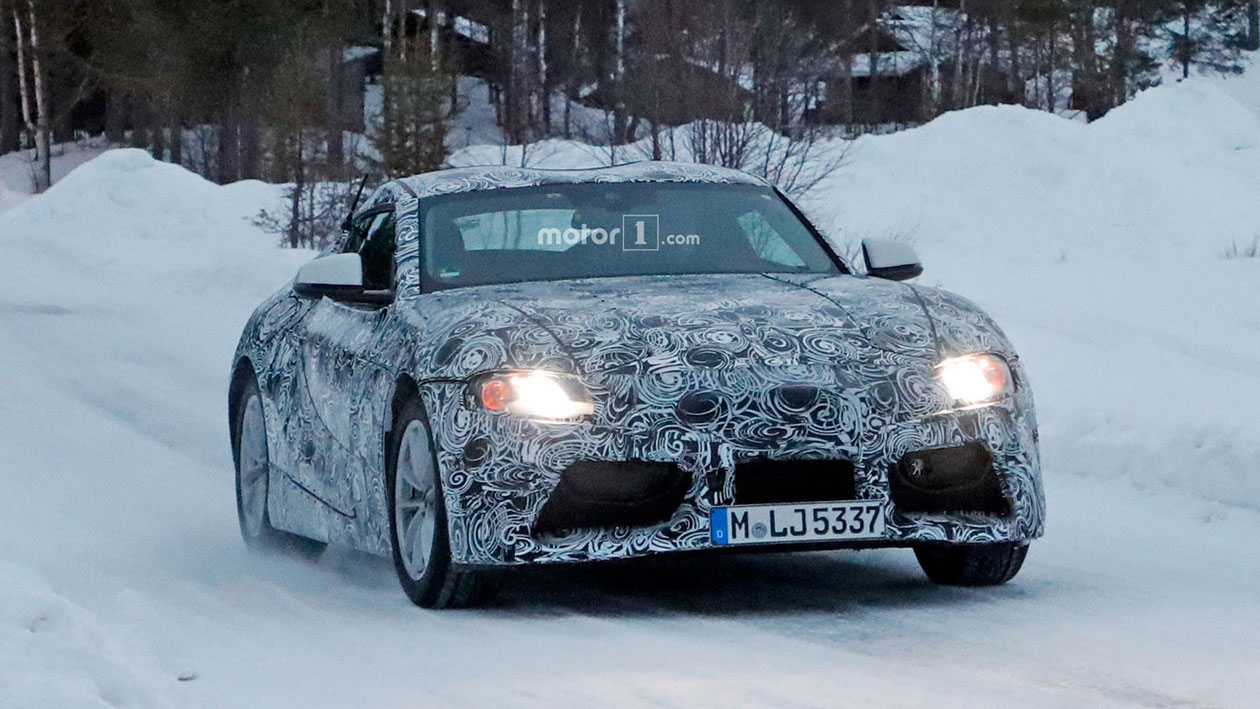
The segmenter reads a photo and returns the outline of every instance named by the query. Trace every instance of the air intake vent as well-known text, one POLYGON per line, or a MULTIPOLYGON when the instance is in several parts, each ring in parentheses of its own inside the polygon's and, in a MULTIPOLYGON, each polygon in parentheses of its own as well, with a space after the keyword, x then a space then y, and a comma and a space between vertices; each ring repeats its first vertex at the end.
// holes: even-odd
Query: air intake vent
POLYGON ((646 526, 667 521, 682 502, 692 479, 672 463, 636 461, 578 461, 564 470, 559 484, 544 505, 535 523, 535 532, 550 532, 591 527, 646 526))

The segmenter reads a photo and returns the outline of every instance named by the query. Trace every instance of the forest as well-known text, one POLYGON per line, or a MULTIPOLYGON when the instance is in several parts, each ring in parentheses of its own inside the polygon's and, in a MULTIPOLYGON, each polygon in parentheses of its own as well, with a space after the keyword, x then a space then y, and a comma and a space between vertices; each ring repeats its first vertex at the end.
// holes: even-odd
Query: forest
MULTIPOLYGON (((1011 102, 1091 121, 1153 84, 1200 72, 1243 72, 1242 51, 1260 46, 1260 0, 945 0, 911 3, 859 0, 756 2, 744 0, 0 0, 0 152, 29 151, 35 190, 50 184, 49 157, 56 144, 91 138, 142 148, 220 183, 252 178, 296 185, 293 216, 316 217, 319 183, 344 183, 365 172, 371 180, 441 168, 449 151, 453 118, 469 108, 468 86, 483 87, 503 146, 563 137, 606 147, 610 162, 632 157, 616 148, 639 141, 649 158, 680 158, 749 169, 799 193, 819 174, 802 175, 821 141, 918 125, 952 109, 1011 102)), ((310 236, 292 226, 294 244, 310 236)))

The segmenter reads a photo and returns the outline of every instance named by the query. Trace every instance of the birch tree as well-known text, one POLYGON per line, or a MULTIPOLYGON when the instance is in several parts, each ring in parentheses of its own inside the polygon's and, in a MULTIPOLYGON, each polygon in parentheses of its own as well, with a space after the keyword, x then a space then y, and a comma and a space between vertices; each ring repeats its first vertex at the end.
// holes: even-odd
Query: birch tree
POLYGON ((51 149, 50 100, 41 52, 39 26, 35 0, 25 0, 25 7, 15 1, 13 12, 22 113, 27 132, 34 142, 36 153, 36 162, 33 185, 37 193, 46 190, 51 184, 51 149), (31 105, 31 92, 34 96, 34 112, 31 105), (28 72, 30 77, 30 84, 28 89, 28 72))

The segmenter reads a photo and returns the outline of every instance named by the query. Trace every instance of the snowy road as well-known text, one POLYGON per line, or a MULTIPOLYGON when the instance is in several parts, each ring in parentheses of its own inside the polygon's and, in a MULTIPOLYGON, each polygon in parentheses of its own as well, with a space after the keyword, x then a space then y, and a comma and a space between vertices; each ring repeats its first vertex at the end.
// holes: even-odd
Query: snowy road
MULTIPOLYGON (((61 337, 109 331, 121 316, 0 308, 1 366, 8 374, 2 420, 6 482, 0 550, 6 558, 0 610, 0 696, 37 705, 116 705, 289 706, 434 703, 826 705, 852 701, 913 705, 931 700, 958 706, 1009 699, 1024 705, 1244 706, 1259 692, 1260 554, 1251 542, 1260 532, 1258 513, 1162 492, 1144 494, 1127 482, 1090 480, 1046 470, 1053 521, 1047 538, 1036 544, 1023 573, 1009 586, 985 590, 935 588, 923 578, 908 550, 688 556, 606 566, 539 569, 509 575, 493 605, 473 612, 425 612, 408 605, 385 561, 335 550, 317 564, 247 554, 236 533, 227 453, 196 432, 220 416, 221 397, 215 386, 195 387, 196 401, 123 405, 80 388, 82 374, 49 374, 105 342, 75 351, 61 337)), ((124 356, 94 371, 102 390, 130 391, 124 356)), ((170 374, 215 382, 222 372, 171 369, 170 374)), ((157 370, 149 383, 162 392, 170 382, 157 370)), ((146 354, 146 364, 160 364, 171 352, 146 354)))
MULTIPOLYGON (((1048 530, 1013 583, 997 589, 948 589, 929 585, 907 550, 685 556, 606 566, 532 569, 509 575, 493 604, 476 611, 427 612, 408 605, 385 561, 334 549, 316 564, 247 554, 236 529, 224 405, 230 355, 248 311, 310 255, 274 249, 245 219, 276 195, 259 183, 217 187, 133 153, 111 153, 77 171, 50 192, 0 216, 0 701, 3 707, 551 705, 834 705, 1252 706, 1260 684, 1260 426, 1254 418, 1260 391, 1260 261, 1176 252, 1171 259, 1092 258, 1087 244, 1057 258, 1023 257, 1001 224, 968 224, 968 238, 994 248, 952 247, 944 221, 924 248, 927 284, 943 283, 981 303, 1002 323, 1025 358, 1038 396, 1049 510, 1048 530)), ((1260 180, 1260 150, 1230 150, 1231 179, 1260 180)), ((1107 223, 1145 249, 1162 237, 1151 221, 1128 229, 1122 213, 1107 223)), ((1136 188, 1126 208, 1150 211, 1136 188)))

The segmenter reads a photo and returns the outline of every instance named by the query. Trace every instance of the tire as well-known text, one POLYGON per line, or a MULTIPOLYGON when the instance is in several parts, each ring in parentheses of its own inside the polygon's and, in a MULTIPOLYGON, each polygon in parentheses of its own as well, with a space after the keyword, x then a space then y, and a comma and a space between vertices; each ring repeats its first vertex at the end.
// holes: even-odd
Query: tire
POLYGON ((316 558, 327 548, 325 543, 276 529, 270 523, 268 505, 270 464, 266 438, 266 421, 263 413, 261 396, 255 378, 250 374, 248 380, 241 389, 232 420, 233 455, 236 471, 236 501, 241 534, 247 546, 255 550, 287 552, 308 559, 316 558))
POLYGON ((477 571, 461 567, 452 561, 444 500, 431 433, 421 403, 413 397, 402 405, 396 413, 389 438, 386 483, 390 515, 390 537, 395 570, 405 594, 417 606, 434 609, 469 607, 477 603, 483 593, 483 580, 477 571))
POLYGON ((946 544, 917 546, 914 550, 919 564, 930 580, 937 584, 956 586, 989 586, 1002 584, 1012 579, 1019 571, 1025 559, 1029 547, 1027 543, 1008 542, 984 544, 946 544))

